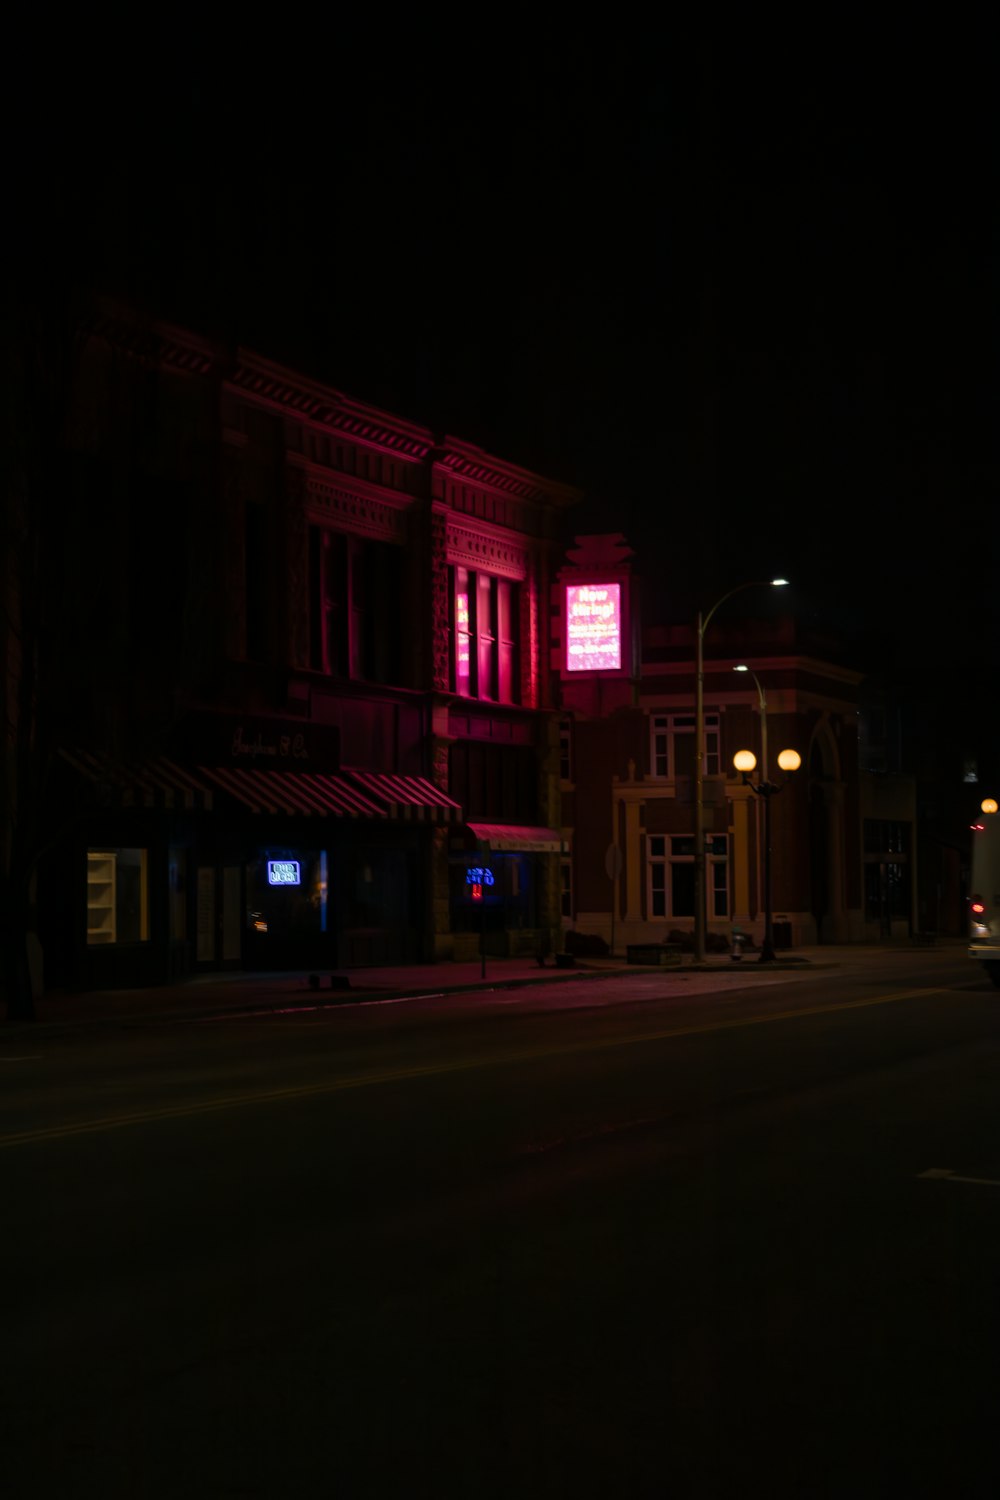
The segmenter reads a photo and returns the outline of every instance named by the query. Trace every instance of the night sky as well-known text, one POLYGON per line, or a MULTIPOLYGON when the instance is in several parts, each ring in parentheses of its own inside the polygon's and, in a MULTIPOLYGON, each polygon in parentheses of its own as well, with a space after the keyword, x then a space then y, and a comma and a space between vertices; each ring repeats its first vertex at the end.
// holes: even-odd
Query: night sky
POLYGON ((997 586, 998 204, 991 48, 984 34, 763 36, 757 26, 708 41, 663 20, 658 31, 491 34, 484 14, 481 35, 423 20, 256 41, 247 54, 202 58, 186 37, 73 81, 74 126, 56 139, 19 128, 34 270, 87 277, 193 329, 241 343, 375 403, 586 491, 573 531, 622 530, 638 552, 663 616, 685 619, 739 582, 780 572, 793 579, 795 611, 858 635, 888 668, 932 674, 987 668, 996 698, 1000 615, 997 586))

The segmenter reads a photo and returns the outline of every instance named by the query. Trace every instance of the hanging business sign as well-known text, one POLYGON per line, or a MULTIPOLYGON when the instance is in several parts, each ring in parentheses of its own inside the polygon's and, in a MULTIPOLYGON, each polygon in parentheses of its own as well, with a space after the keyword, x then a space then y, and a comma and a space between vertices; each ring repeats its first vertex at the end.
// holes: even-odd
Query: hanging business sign
POLYGON ((567 672, 591 671, 620 671, 622 667, 622 587, 620 583, 589 583, 565 585, 565 643, 567 672))
POLYGON ((298 886, 301 882, 299 862, 290 860, 267 860, 267 874, 268 884, 272 886, 298 886))

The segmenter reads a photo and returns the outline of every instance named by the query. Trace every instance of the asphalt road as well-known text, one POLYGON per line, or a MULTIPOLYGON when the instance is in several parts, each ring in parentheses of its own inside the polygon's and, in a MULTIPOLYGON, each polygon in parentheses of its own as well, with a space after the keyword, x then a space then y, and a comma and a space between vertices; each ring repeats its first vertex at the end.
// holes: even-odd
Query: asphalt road
POLYGON ((996 1496, 1000 1491, 997 1437, 1000 1219, 1000 996, 957 951, 901 951, 819 972, 672 979, 654 973, 485 995, 199 1020, 47 1029, 0 1038, 0 1155, 4 1208, 3 1492, 9 1496, 626 1496, 996 1496))

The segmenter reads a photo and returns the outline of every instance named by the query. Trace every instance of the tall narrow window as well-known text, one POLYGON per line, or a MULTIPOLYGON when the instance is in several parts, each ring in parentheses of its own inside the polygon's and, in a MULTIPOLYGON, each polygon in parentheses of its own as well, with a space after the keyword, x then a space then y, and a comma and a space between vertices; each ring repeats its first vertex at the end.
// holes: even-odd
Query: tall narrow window
POLYGON ((559 770, 560 780, 564 782, 571 782, 573 778, 572 733, 572 720, 568 718, 562 718, 559 725, 559 770))
POLYGON ((452 616, 452 681, 456 692, 474 698, 516 703, 519 699, 519 596, 517 584, 457 566, 453 569, 452 616))
POLYGON ((266 659, 269 640, 269 614, 271 603, 268 580, 266 528, 266 514, 262 505, 248 501, 244 508, 245 613, 246 619, 245 645, 247 661, 262 661, 266 659))
POLYGON ((468 570, 464 568, 455 568, 455 688, 458 693, 467 696, 471 695, 471 614, 468 570))
POLYGON ((669 774, 669 717, 665 715, 652 715, 651 720, 651 750, 650 761, 652 776, 666 778, 669 774))
POLYGON ((323 528, 313 527, 310 534, 311 656, 312 669, 331 675, 346 675, 348 666, 346 601, 347 595, 346 552, 346 538, 323 528))
POLYGON ((726 835, 709 836, 706 842, 706 860, 712 913, 715 917, 724 919, 729 916, 728 847, 728 839, 726 835))
POLYGON ((572 861, 570 857, 562 857, 560 865, 561 889, 561 917, 572 920, 573 915, 572 861))
POLYGON ((498 696, 495 675, 496 652, 496 590, 495 581, 485 574, 476 574, 477 695, 480 699, 487 698, 494 699, 498 696))
POLYGON ((503 580, 498 580, 496 586, 497 613, 498 699, 503 702, 514 702, 517 696, 517 676, 518 668, 517 645, 517 622, 515 615, 517 592, 515 585, 503 580))
POLYGON ((367 676, 365 654, 365 625, 370 607, 368 596, 366 559, 363 545, 354 538, 349 538, 349 626, 348 631, 349 653, 349 676, 355 680, 362 680, 367 676))
POLYGON ((661 918, 667 916, 667 870, 666 853, 667 839, 663 836, 651 836, 648 840, 648 910, 651 918, 661 918))
POLYGON ((403 549, 394 545, 341 534, 316 526, 310 530, 310 660, 313 670, 358 680, 392 683, 400 682, 403 574, 403 549))

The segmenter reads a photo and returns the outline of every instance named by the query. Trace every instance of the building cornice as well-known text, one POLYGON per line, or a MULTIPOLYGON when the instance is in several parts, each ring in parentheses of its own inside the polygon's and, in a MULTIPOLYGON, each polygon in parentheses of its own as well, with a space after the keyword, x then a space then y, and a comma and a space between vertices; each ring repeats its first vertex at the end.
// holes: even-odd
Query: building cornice
POLYGON ((159 319, 152 319, 106 298, 81 326, 83 334, 126 352, 150 366, 221 381, 234 399, 252 401, 272 411, 318 427, 328 434, 417 464, 430 463, 435 498, 447 504, 445 491, 449 482, 554 510, 566 509, 583 499, 581 491, 495 457, 452 435, 435 435, 430 429, 354 398, 243 347, 233 348, 220 341, 202 338, 159 319))
MULTIPOLYGON (((761 674, 787 671, 828 679, 833 682, 858 687, 865 679, 865 674, 808 656, 796 655, 762 657, 751 655, 742 655, 729 658, 706 658, 703 665, 705 675, 733 671, 736 665, 744 664, 761 674)), ((695 664, 693 658, 681 658, 659 662, 642 661, 640 675, 644 679, 694 676, 695 664)))
POLYGON ((82 322, 81 331, 84 337, 97 340, 118 351, 128 354, 148 368, 166 368, 181 374, 207 377, 220 367, 219 349, 211 341, 197 337, 166 323, 137 317, 111 302, 104 302, 82 322))
POLYGON ((584 498, 579 490, 556 481, 551 481, 520 467, 495 458, 477 447, 448 435, 438 442, 433 458, 434 469, 440 478, 449 478, 460 483, 475 486, 499 495, 514 497, 529 503, 567 509, 584 498))
POLYGON ((228 374, 227 383, 233 391, 266 405, 275 411, 293 415, 358 444, 420 462, 425 460, 433 445, 432 435, 428 430, 346 396, 342 393, 301 376, 247 351, 239 350, 235 365, 228 374))

